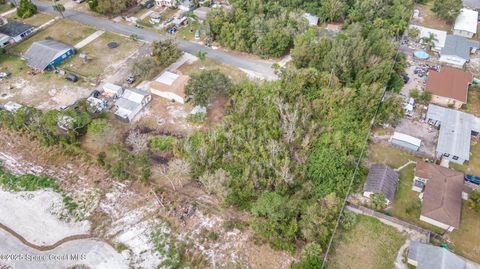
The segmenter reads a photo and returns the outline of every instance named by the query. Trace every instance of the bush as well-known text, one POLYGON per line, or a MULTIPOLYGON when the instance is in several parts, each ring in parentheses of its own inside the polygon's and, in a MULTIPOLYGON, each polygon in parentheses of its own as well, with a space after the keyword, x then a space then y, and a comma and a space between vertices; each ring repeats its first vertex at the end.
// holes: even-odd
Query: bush
POLYGON ((207 114, 205 113, 195 113, 197 114, 192 114, 188 115, 186 119, 188 123, 195 124, 199 125, 204 123, 207 117, 207 114))
POLYGON ((175 138, 171 136, 158 136, 149 140, 148 143, 149 147, 153 150, 158 151, 169 151, 173 150, 174 144, 176 142, 176 138, 175 138))
POLYGON ((20 0, 19 6, 17 8, 16 12, 18 17, 23 18, 27 18, 33 16, 36 12, 37 14, 37 7, 29 0, 20 0))

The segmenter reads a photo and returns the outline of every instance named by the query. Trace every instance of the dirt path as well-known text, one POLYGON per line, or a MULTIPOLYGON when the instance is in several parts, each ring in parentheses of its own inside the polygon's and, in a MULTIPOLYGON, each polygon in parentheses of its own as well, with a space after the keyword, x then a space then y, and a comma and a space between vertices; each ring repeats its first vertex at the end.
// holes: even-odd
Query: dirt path
POLYGON ((33 244, 28 241, 22 236, 16 232, 12 229, 0 223, 0 229, 2 229, 19 240, 20 241, 25 245, 31 248, 41 251, 47 251, 52 250, 65 243, 71 241, 86 239, 89 239, 93 237, 89 234, 82 234, 71 236, 66 237, 58 241, 52 245, 45 246, 41 246, 33 244))

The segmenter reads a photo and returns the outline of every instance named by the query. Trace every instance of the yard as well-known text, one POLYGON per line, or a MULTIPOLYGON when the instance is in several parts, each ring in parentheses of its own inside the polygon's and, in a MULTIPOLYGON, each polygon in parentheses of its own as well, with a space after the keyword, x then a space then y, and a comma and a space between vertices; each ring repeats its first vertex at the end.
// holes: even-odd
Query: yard
POLYGON ((386 143, 371 143, 369 149, 368 154, 368 158, 369 162, 376 163, 382 163, 388 165, 392 168, 397 168, 403 165, 409 161, 409 160, 416 161, 418 158, 408 152, 392 146, 386 143))
POLYGON ((455 253, 465 257, 474 261, 480 264, 480 214, 468 208, 464 202, 462 210, 460 229, 452 232, 448 234, 448 239, 452 241, 449 245, 455 253))
POLYGON ((478 117, 480 117, 480 90, 475 87, 471 87, 473 88, 468 92, 467 104, 465 109, 462 109, 464 112, 472 114, 478 117))
POLYGON ((7 19, 20 21, 21 22, 37 27, 42 25, 47 22, 55 18, 54 17, 54 16, 50 14, 40 12, 31 17, 23 19, 22 19, 18 17, 17 16, 15 12, 7 16, 7 19))
POLYGON ((449 24, 445 21, 441 19, 431 10, 433 6, 434 1, 429 1, 425 4, 416 4, 414 9, 418 9, 420 12, 420 17, 424 20, 416 20, 412 23, 417 24, 418 24, 422 26, 440 30, 445 30, 443 31, 451 32, 452 25, 449 24))
POLYGON ((122 63, 137 50, 141 43, 124 37, 107 32, 106 32, 78 51, 76 56, 63 65, 63 67, 71 71, 90 78, 101 78, 102 74, 114 71, 115 67, 122 63), (107 47, 107 44, 113 41, 120 45, 116 48, 111 49, 107 47), (77 56, 81 53, 85 53, 87 57, 87 61, 86 61, 77 56))
POLYGON ((407 238, 394 228, 386 225, 374 218, 358 215, 358 221, 352 229, 337 234, 334 241, 333 250, 327 264, 327 268, 336 268, 343 269, 354 268, 389 269, 394 268, 394 262, 400 248, 404 243, 407 238))
POLYGON ((73 46, 74 45, 96 31, 94 28, 86 26, 70 20, 64 19, 57 21, 53 24, 46 28, 38 32, 29 38, 23 41, 10 49, 14 53, 19 54, 26 51, 34 41, 44 40, 50 38, 73 46))
POLYGON ((219 70, 231 78, 235 82, 239 82, 247 78, 246 74, 240 70, 231 66, 226 65, 207 58, 203 61, 199 60, 194 62, 191 64, 185 64, 178 68, 178 71, 185 75, 189 75, 200 72, 202 70, 206 70, 217 69, 219 70))
POLYGON ((470 174, 478 176, 480 176, 480 144, 478 140, 474 139, 473 138, 471 142, 470 155, 470 161, 466 164, 462 165, 451 162, 450 163, 450 167, 454 169, 455 170, 460 171, 466 174, 470 174))
POLYGON ((3 13, 13 8, 12 7, 9 3, 8 3, 4 3, 6 4, 0 4, 0 13, 3 13))

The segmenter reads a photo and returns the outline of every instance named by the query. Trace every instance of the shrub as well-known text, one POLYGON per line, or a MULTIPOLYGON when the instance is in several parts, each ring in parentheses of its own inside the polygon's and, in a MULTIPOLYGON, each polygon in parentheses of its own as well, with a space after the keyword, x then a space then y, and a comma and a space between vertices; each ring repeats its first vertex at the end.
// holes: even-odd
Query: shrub
POLYGON ((149 147, 153 150, 158 151, 169 151, 173 150, 173 147, 176 140, 174 137, 170 136, 158 136, 149 140, 148 143, 149 147))

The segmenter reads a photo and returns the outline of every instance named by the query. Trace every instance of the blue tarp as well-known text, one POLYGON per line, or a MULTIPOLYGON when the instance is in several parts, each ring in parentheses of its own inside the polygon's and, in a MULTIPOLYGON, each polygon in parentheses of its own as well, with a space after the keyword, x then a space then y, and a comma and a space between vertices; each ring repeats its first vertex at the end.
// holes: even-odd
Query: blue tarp
POLYGON ((465 180, 472 183, 479 185, 480 185, 480 176, 466 175, 465 176, 465 180))
POLYGON ((428 59, 429 57, 429 55, 424 51, 416 51, 413 53, 416 58, 423 59, 428 59))

